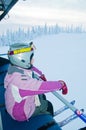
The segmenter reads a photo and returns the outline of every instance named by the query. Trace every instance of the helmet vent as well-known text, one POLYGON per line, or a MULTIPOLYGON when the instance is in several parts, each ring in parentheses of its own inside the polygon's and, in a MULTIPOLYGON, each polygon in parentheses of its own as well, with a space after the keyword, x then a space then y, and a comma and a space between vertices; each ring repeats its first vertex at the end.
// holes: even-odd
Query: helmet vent
POLYGON ((25 63, 25 60, 22 59, 21 61, 24 63, 25 63))

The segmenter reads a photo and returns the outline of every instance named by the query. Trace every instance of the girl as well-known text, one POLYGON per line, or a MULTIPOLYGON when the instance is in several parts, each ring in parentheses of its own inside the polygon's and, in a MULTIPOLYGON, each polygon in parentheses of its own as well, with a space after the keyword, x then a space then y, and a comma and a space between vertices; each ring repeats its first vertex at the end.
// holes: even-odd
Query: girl
POLYGON ((22 44, 24 43, 18 44, 19 43, 11 45, 9 50, 8 52, 8 56, 10 63, 4 82, 5 89, 5 102, 7 111, 11 116, 14 120, 21 121, 29 120, 30 117, 39 114, 47 113, 50 111, 48 111, 50 107, 48 107, 49 103, 50 102, 47 102, 45 95, 39 95, 45 93, 58 90, 62 90, 63 95, 64 94, 67 94, 67 87, 64 81, 61 80, 57 81, 46 81, 45 77, 43 76, 40 77, 36 72, 34 72, 35 70, 33 66, 34 59, 33 59, 35 47, 32 42, 28 45, 29 44, 22 44))

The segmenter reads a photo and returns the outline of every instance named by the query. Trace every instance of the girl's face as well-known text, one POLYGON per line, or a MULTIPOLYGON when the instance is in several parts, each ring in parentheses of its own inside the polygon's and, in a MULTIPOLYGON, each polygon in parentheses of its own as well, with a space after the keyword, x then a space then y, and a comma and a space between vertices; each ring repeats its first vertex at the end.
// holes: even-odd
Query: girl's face
POLYGON ((34 62, 34 58, 32 57, 31 62, 32 66, 34 62))

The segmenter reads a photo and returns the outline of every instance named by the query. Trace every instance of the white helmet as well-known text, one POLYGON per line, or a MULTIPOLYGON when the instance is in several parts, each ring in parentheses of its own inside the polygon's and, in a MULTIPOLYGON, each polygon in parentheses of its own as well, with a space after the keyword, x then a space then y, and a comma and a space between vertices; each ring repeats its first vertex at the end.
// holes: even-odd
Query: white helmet
POLYGON ((24 43, 16 43, 11 45, 9 50, 8 53, 8 57, 11 63, 11 64, 24 68, 31 68, 32 67, 31 62, 32 56, 33 58, 35 46, 34 47, 33 42, 30 42, 29 45, 24 43))

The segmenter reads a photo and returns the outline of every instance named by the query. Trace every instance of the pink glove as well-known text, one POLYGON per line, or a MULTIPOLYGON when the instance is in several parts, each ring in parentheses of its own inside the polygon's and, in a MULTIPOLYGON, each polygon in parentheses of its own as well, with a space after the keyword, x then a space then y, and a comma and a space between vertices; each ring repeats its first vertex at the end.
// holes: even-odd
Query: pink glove
POLYGON ((62 89, 62 94, 66 95, 68 93, 68 89, 66 83, 63 81, 61 80, 57 81, 60 82, 62 85, 61 91, 62 89))

